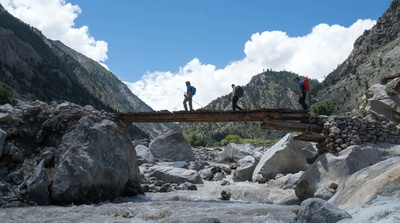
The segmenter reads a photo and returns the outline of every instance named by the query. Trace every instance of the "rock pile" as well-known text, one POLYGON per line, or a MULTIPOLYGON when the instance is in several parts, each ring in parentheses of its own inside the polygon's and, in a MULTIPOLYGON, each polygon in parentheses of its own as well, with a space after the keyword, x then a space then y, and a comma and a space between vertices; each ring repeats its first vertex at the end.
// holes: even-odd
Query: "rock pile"
POLYGON ((104 111, 99 111, 90 106, 83 107, 67 102, 53 102, 49 104, 38 101, 32 102, 20 102, 14 107, 8 104, 0 106, 0 206, 5 207, 25 206, 29 204, 35 205, 95 203, 101 201, 113 199, 122 196, 133 196, 140 192, 139 171, 136 161, 136 152, 125 128, 113 120, 113 115, 104 111))
POLYGON ((357 116, 349 116, 339 117, 335 116, 330 118, 326 117, 321 117, 321 120, 324 125, 324 129, 328 134, 329 138, 327 140, 328 146, 330 150, 335 151, 341 151, 353 145, 360 145, 366 143, 377 143, 386 142, 394 144, 400 144, 400 126, 392 122, 372 120, 369 118, 365 118, 357 116))

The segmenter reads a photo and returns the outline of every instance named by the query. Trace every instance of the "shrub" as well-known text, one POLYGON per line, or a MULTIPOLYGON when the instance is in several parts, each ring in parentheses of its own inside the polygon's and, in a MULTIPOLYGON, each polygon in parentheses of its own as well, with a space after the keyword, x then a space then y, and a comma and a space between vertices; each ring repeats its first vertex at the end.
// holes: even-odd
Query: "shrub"
POLYGON ((0 88, 0 105, 6 104, 8 103, 12 105, 15 105, 16 104, 16 100, 12 98, 10 93, 7 89, 3 88, 0 88))
POLYGON ((393 96, 396 95, 395 84, 395 83, 396 82, 392 81, 388 83, 385 88, 385 92, 389 95, 393 96))
POLYGON ((205 141, 204 137, 200 136, 193 132, 192 132, 188 135, 187 139, 189 143, 193 146, 205 146, 206 144, 206 139, 205 141))
POLYGON ((367 114, 366 106, 367 104, 364 100, 361 104, 360 108, 359 109, 359 115, 364 116, 367 114))
POLYGON ((221 141, 221 145, 224 146, 225 146, 230 143, 234 143, 239 144, 243 143, 243 139, 240 136, 236 135, 228 135, 221 141))
POLYGON ((314 114, 319 115, 331 115, 336 109, 336 107, 332 101, 327 100, 316 104, 312 105, 311 109, 314 114))

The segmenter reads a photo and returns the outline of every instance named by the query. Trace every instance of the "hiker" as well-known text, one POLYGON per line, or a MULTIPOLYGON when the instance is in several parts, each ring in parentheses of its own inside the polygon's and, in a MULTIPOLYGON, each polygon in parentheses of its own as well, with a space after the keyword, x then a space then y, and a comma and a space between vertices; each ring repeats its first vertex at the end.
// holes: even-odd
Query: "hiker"
POLYGON ((237 103, 239 99, 239 94, 240 92, 236 90, 241 86, 236 87, 233 83, 231 86, 232 86, 232 91, 233 89, 232 96, 232 109, 234 110, 239 109, 237 110, 242 110, 242 108, 237 105, 237 103))
POLYGON ((302 106, 304 110, 308 110, 309 108, 310 107, 306 104, 305 99, 306 101, 306 89, 304 84, 303 81, 302 82, 298 76, 297 78, 296 76, 295 81, 298 85, 299 87, 298 91, 299 95, 300 96, 298 101, 302 106))
POLYGON ((183 104, 186 112, 187 110, 188 112, 187 103, 188 101, 189 103, 189 105, 190 111, 194 111, 192 107, 192 98, 195 93, 195 88, 192 86, 191 86, 189 81, 186 81, 185 83, 187 87, 187 90, 185 94, 184 93, 185 100, 184 98, 183 104))

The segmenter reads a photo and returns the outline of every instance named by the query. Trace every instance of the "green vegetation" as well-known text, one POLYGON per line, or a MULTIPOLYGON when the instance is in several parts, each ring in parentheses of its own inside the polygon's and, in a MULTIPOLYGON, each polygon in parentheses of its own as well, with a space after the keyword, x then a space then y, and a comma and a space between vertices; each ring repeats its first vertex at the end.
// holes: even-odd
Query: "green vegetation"
POLYGON ((225 146, 229 144, 229 143, 244 144, 248 143, 249 144, 256 147, 265 146, 269 146, 274 144, 279 140, 277 139, 272 139, 274 140, 268 139, 269 140, 257 139, 242 139, 240 136, 236 135, 227 135, 225 138, 218 143, 221 146, 225 146))
POLYGON ((367 114, 366 106, 366 102, 364 100, 361 104, 360 108, 359 109, 359 115, 364 116, 367 114))
POLYGON ((240 136, 236 135, 227 135, 220 143, 220 145, 225 146, 230 143, 242 144, 243 143, 243 139, 240 136))
POLYGON ((193 146, 205 146, 207 144, 205 139, 203 138, 205 137, 200 136, 193 132, 191 132, 187 137, 188 142, 193 146))
POLYGON ((396 90, 395 89, 395 83, 394 81, 390 81, 386 86, 385 91, 387 94, 393 96, 397 94, 396 90))
POLYGON ((3 88, 0 88, 0 105, 6 104, 8 103, 12 105, 16 105, 17 104, 16 100, 12 98, 10 93, 7 89, 3 88))
POLYGON ((319 103, 312 105, 311 108, 312 112, 316 115, 329 115, 333 114, 333 113, 336 109, 336 107, 333 102, 329 101, 330 100, 326 100, 319 103))
POLYGON ((239 136, 240 135, 230 134, 226 136, 226 137, 221 140, 217 142, 210 142, 205 139, 205 138, 194 132, 191 132, 190 134, 185 137, 192 146, 206 146, 206 145, 218 147, 219 146, 225 146, 229 144, 229 143, 244 144, 250 144, 255 147, 258 147, 271 146, 276 143, 279 139, 244 139, 239 136))

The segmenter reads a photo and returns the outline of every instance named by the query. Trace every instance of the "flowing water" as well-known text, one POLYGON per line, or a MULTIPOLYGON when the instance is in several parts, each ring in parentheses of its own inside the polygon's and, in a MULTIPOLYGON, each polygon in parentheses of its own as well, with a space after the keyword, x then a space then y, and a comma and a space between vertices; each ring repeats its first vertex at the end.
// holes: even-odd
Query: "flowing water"
POLYGON ((13 222, 50 222, 66 223, 77 222, 164 222, 168 223, 171 222, 227 222, 231 223, 240 222, 294 222, 299 207, 293 190, 282 190, 267 184, 258 184, 247 182, 240 182, 225 186, 221 186, 221 182, 211 182, 207 181, 202 185, 198 185, 198 191, 177 191, 166 193, 146 193, 145 195, 132 198, 120 198, 112 202, 90 205, 74 205, 65 207, 59 206, 49 206, 18 208, 12 208, 0 209, 0 222, 4 223, 13 222), (231 193, 231 200, 221 200, 221 191, 227 191, 231 193))

